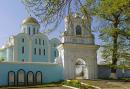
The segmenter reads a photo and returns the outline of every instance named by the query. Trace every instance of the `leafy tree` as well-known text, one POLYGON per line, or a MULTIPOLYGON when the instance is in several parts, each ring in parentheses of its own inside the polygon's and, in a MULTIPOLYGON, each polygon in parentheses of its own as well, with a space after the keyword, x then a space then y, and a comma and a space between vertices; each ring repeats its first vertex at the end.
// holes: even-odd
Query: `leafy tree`
POLYGON ((102 51, 104 59, 109 60, 111 60, 112 63, 111 74, 111 77, 115 78, 115 76, 113 76, 112 75, 116 73, 116 69, 117 61, 120 59, 129 59, 130 57, 130 51, 129 53, 130 46, 129 48, 130 44, 129 38, 130 34, 129 24, 130 20, 130 0, 102 0, 97 4, 96 11, 95 9, 96 13, 95 14, 102 19, 103 19, 103 23, 104 23, 100 31, 100 38, 102 39, 103 43, 103 51, 102 51))
POLYGON ((4 57, 0 57, 0 62, 4 61, 6 59, 4 57))
POLYGON ((112 62, 112 64, 111 73, 114 74, 116 73, 116 69, 115 66, 117 65, 117 61, 120 59, 129 59, 130 56, 129 49, 130 44, 129 46, 130 33, 129 29, 130 15, 130 1, 128 0, 96 0, 98 1, 94 0, 22 0, 28 11, 32 13, 39 18, 42 23, 46 25, 49 24, 49 25, 53 23, 55 26, 53 27, 57 27, 57 25, 61 22, 64 17, 71 14, 72 13, 77 13, 77 12, 91 19, 90 17, 93 15, 95 15, 104 21, 100 24, 102 24, 102 27, 100 31, 100 38, 102 39, 103 43, 103 57, 107 60, 111 60, 112 62), (93 12, 95 8, 95 13, 93 13, 93 12), (96 8, 93 7, 97 6, 96 7, 96 8))
POLYGON ((40 22, 43 23, 44 26, 47 26, 49 23, 49 25, 53 25, 53 28, 49 28, 51 29, 47 32, 50 32, 55 29, 64 18, 66 16, 68 16, 74 13, 80 13, 81 15, 90 16, 90 14, 92 10, 91 10, 93 7, 95 0, 22 0, 22 1, 24 4, 27 10, 30 14, 34 14, 35 16, 39 18, 40 22))

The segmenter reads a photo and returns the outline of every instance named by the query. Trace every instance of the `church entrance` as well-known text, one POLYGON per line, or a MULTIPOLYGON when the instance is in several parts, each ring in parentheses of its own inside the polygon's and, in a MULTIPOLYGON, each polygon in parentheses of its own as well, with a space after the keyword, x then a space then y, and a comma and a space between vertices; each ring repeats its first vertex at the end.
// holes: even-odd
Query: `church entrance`
POLYGON ((75 75, 76 79, 88 79, 88 71, 86 62, 82 59, 80 58, 79 57, 76 61, 75 68, 75 75))

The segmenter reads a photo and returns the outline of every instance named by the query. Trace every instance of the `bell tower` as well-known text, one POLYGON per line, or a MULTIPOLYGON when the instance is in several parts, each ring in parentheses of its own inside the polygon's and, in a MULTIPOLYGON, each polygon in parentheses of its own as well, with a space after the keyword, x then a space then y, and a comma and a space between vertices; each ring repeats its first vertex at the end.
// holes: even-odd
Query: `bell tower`
POLYGON ((84 61, 83 63, 84 65, 82 70, 81 70, 83 75, 82 78, 85 79, 96 79, 97 77, 97 54, 96 52, 99 47, 98 45, 95 45, 94 41, 94 37, 92 33, 91 32, 91 23, 90 19, 89 19, 85 17, 81 17, 77 14, 73 15, 72 15, 65 17, 64 22, 65 20, 65 30, 63 34, 62 35, 61 42, 62 42, 58 47, 59 55, 59 59, 61 63, 63 66, 64 74, 64 78, 67 79, 72 79, 76 78, 77 74, 75 73, 79 71, 76 70, 76 65, 79 64, 83 64, 81 63, 77 63, 78 60, 83 60, 80 62, 84 61))
POLYGON ((62 43, 68 43, 83 44, 94 44, 94 37, 92 33, 91 32, 91 27, 88 21, 87 17, 81 17, 77 14, 76 14, 74 15, 73 15, 65 17, 64 22, 65 20, 65 32, 61 35, 63 35, 62 38, 62 43))

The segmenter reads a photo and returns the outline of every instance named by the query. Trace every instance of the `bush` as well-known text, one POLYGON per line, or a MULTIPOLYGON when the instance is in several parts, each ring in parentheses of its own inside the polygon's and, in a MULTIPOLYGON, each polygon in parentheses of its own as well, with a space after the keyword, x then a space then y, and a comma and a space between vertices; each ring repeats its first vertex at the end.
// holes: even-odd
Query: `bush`
POLYGON ((82 89, 95 89, 91 86, 87 86, 80 83, 80 81, 76 80, 68 80, 62 83, 65 85, 70 86, 82 89))
POLYGON ((81 84, 80 81, 76 80, 68 80, 63 83, 63 84, 74 87, 79 88, 80 88, 81 84))
POLYGON ((122 78, 120 79, 126 82, 130 82, 130 78, 122 78))
POLYGON ((0 59, 0 62, 2 62, 6 59, 1 58, 3 59, 0 59))

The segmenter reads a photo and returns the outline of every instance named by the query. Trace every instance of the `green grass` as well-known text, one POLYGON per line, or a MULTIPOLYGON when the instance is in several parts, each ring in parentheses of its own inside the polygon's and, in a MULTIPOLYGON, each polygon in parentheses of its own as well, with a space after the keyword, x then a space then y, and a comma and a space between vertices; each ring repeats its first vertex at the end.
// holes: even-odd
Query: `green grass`
POLYGON ((120 78, 119 80, 123 81, 124 82, 130 82, 130 78, 120 78))

